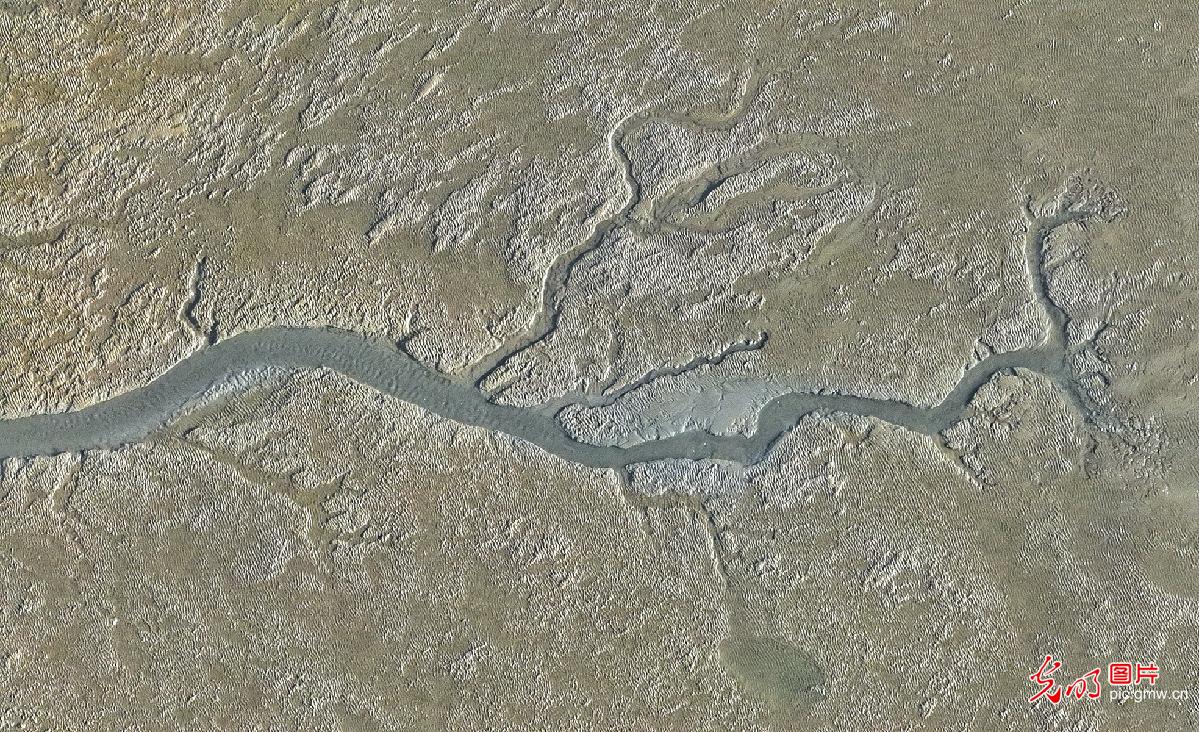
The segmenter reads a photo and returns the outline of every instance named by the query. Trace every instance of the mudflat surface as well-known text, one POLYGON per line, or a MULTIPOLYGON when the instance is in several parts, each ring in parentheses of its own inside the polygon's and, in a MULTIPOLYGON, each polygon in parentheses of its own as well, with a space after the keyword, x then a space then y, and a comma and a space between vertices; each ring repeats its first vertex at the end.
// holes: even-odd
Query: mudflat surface
POLYGON ((1199 63, 1192 12, 1182 4, 979 3, 623 5, 294 2, 96 6, 31 1, 0 4, 0 588, 0 729, 680 730, 1187 729, 1199 726, 1196 266, 1199 63), (1047 655, 1059 689, 1100 668, 1082 696, 1033 697, 1047 655), (1125 661, 1157 669, 1155 684, 1112 685, 1108 667, 1125 661), (1118 701, 1116 690, 1163 692, 1118 701))

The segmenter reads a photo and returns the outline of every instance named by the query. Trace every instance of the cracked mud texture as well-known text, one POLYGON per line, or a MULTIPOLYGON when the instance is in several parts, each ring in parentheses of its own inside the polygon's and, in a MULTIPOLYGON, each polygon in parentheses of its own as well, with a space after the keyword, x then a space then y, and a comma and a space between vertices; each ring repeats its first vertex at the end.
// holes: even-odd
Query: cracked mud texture
POLYGON ((1199 51, 1194 10, 1187 3, 963 2, 484 4, 329 2, 96 3, 11 0, 0 11, 0 729, 658 730, 1185 729, 1199 728, 1199 352, 1195 241, 1199 236, 1199 51), (1108 699, 1029 704, 1030 676, 1048 652, 1063 660, 1062 683, 1118 659, 1157 663, 1162 689, 1191 691, 1189 699, 1120 704, 1108 699))

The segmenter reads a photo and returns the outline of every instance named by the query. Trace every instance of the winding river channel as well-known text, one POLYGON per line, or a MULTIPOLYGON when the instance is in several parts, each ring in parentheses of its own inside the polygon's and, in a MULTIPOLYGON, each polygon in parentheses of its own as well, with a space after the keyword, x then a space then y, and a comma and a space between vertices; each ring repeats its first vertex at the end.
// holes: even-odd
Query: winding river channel
POLYGON ((1065 338, 1066 316, 1051 300, 1042 272, 1044 241, 1053 229, 1080 217, 1060 213, 1031 221, 1024 248, 1033 297, 1041 305, 1049 322, 1043 342, 1039 346, 990 355, 966 370, 954 388, 936 406, 922 407, 905 402, 831 393, 789 393, 771 400, 760 413, 756 430, 750 435, 717 435, 699 429, 625 447, 588 444, 571 437, 551 410, 517 407, 493 402, 472 376, 456 381, 412 359, 392 342, 369 339, 353 332, 323 328, 276 327, 246 332, 204 346, 145 385, 78 411, 27 416, 0 421, 0 458, 20 458, 118 447, 139 442, 180 415, 201 396, 229 384, 246 382, 245 375, 271 368, 295 371, 325 368, 445 418, 524 440, 573 463, 600 468, 620 468, 636 463, 672 459, 721 459, 749 465, 761 459, 775 442, 809 413, 844 413, 878 419, 924 435, 937 435, 962 417, 976 391, 997 373, 1019 369, 1038 372, 1052 380, 1085 421, 1091 421, 1067 362, 1069 353, 1065 338))
POLYGON ((199 396, 243 374, 269 368, 296 370, 326 368, 448 419, 516 437, 567 460, 592 467, 617 468, 636 463, 668 459, 721 459, 747 464, 761 459, 775 441, 807 414, 840 412, 876 418, 924 434, 935 435, 959 419, 976 390, 998 372, 1018 368, 1036 370, 1058 381, 1065 377, 1061 359, 1052 347, 1015 351, 989 357, 967 371, 954 390, 938 405, 925 409, 902 402, 833 394, 787 394, 772 400, 761 413, 756 431, 750 436, 713 434, 699 430, 625 447, 591 445, 573 440, 551 413, 493 403, 471 383, 453 381, 409 357, 389 342, 369 340, 352 332, 315 328, 271 328, 242 333, 200 349, 146 385, 78 411, 38 415, 0 421, 0 457, 19 458, 117 447, 141 441, 182 413, 199 396))
MULTIPOLYGON (((773 443, 810 413, 845 413, 878 419, 924 435, 937 435, 962 417, 976 391, 995 374, 1020 368, 1041 373, 1052 380, 1085 420, 1090 421, 1067 363, 1066 316, 1052 300, 1044 273, 1044 242, 1054 228, 1086 217, 1066 205, 1045 216, 1025 210, 1029 223, 1024 252, 1031 293, 1049 320, 1044 342, 1035 347, 991 355, 969 368, 939 404, 924 408, 905 402, 829 393, 792 393, 777 397, 762 409, 753 435, 716 435, 699 429, 626 447, 593 445, 572 439, 551 410, 495 404, 486 394, 483 381, 512 356, 540 341, 557 326, 559 295, 565 288, 572 266, 613 229, 627 222, 643 197, 624 146, 628 133, 656 118, 644 112, 626 117, 608 141, 625 177, 628 190, 624 203, 595 223, 593 234, 554 264, 546 278, 540 310, 530 325, 456 381, 417 362, 391 342, 372 340, 352 332, 320 328, 275 327, 242 333, 202 347, 144 386, 77 411, 0 420, 0 458, 19 458, 113 448, 141 441, 177 417, 206 392, 246 380, 239 377, 266 369, 303 370, 326 368, 440 416, 524 440, 568 461, 599 468, 618 468, 637 463, 670 459, 719 459, 748 464, 761 460, 773 443)), ((673 120, 678 124, 709 128, 728 128, 743 117, 751 99, 762 91, 762 78, 748 77, 742 103, 725 116, 701 122, 681 117, 673 120)))

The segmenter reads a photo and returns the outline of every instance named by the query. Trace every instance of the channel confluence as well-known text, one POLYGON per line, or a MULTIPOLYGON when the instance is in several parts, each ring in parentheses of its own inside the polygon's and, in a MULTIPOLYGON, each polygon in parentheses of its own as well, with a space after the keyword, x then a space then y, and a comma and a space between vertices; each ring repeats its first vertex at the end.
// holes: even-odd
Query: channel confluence
MULTIPOLYGON (((141 441, 179 416, 196 398, 239 375, 268 368, 296 371, 325 368, 458 423, 477 426, 524 440, 566 460, 596 468, 621 468, 637 463, 673 459, 717 459, 749 464, 760 460, 773 444, 808 414, 839 412, 878 419, 923 435, 937 435, 962 418, 975 393, 996 374, 1020 368, 1040 373, 1052 380, 1086 423, 1093 423, 1068 364, 1065 313, 1051 298, 1044 268, 1044 245, 1055 227, 1085 221, 1092 213, 1074 208, 1070 199, 1061 199, 1046 213, 1034 214, 1030 205, 1025 207, 1028 226, 1023 250, 1032 295, 1048 319, 1045 337, 1039 346, 990 355, 964 371, 960 380, 939 404, 923 408, 907 402, 833 393, 789 393, 775 398, 762 409, 753 435, 717 435, 698 429, 625 447, 589 444, 574 439, 556 418, 556 409, 522 408, 493 402, 481 387, 484 379, 506 360, 552 330, 556 309, 554 292, 564 286, 570 263, 558 268, 543 299, 543 310, 532 330, 462 379, 452 379, 416 361, 394 344, 368 338, 354 332, 314 327, 272 327, 243 333, 205 345, 144 386, 76 411, 0 420, 0 460, 115 448, 141 441)), ((615 221, 602 222, 582 250, 586 251, 615 221)), ((635 187, 622 209, 626 215, 638 198, 635 187)), ((768 334, 763 334, 755 347, 764 346, 768 334)), ((729 116, 744 114, 744 106, 729 116)))

